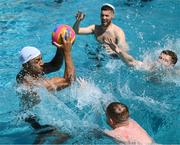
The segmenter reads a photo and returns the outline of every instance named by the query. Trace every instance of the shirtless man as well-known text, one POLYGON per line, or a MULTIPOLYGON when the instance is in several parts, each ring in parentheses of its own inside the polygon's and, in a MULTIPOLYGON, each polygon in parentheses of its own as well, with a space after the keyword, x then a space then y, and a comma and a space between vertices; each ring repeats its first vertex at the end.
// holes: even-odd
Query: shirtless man
POLYGON ((44 87, 48 89, 50 91, 55 90, 59 90, 70 85, 71 81, 74 80, 75 76, 74 71, 74 67, 71 56, 71 45, 70 38, 69 36, 67 40, 66 41, 63 37, 63 46, 58 45, 57 43, 53 42, 57 47, 57 49, 56 53, 54 57, 50 62, 46 63, 43 62, 41 53, 37 48, 29 46, 23 48, 20 53, 20 60, 22 64, 22 69, 18 74, 16 78, 18 83, 18 84, 22 84, 28 86, 35 86, 44 87), (65 59, 65 66, 64 75, 65 76, 61 77, 46 78, 42 75, 46 74, 59 70, 62 65, 63 61, 63 55, 65 59))
POLYGON ((98 41, 102 44, 106 50, 107 53, 110 54, 115 54, 115 53, 109 46, 104 43, 107 38, 111 38, 113 41, 115 43, 122 49, 127 51, 128 47, 128 46, 125 39, 125 35, 122 29, 120 28, 116 25, 112 23, 112 19, 114 18, 115 9, 113 5, 106 3, 102 5, 101 10, 101 23, 100 25, 96 25, 94 24, 87 27, 82 28, 78 27, 80 26, 80 22, 84 19, 85 15, 81 12, 78 12, 76 16, 76 21, 73 27, 77 35, 78 34, 94 34, 97 40, 98 41))
POLYGON ((155 64, 146 64, 143 62, 135 59, 125 51, 120 48, 119 47, 116 43, 114 43, 112 39, 108 39, 104 42, 107 44, 113 49, 111 50, 114 50, 122 60, 124 63, 131 67, 133 67, 137 69, 140 69, 148 71, 153 71, 159 66, 160 66, 166 70, 173 68, 177 62, 178 59, 176 53, 170 50, 163 50, 160 54, 158 60, 153 63, 155 64))
MULTIPOLYGON (((71 39, 70 37, 66 35, 66 41, 62 36, 61 39, 63 40, 63 44, 61 46, 55 42, 52 43, 58 48, 54 57, 51 61, 47 63, 43 63, 41 53, 37 48, 29 46, 23 48, 20 53, 20 60, 22 64, 22 70, 18 73, 16 78, 17 80, 18 85, 23 86, 25 86, 21 88, 28 88, 23 91, 22 92, 21 103, 23 111, 29 110, 30 109, 39 103, 41 102, 40 97, 34 89, 34 88, 41 87, 45 88, 49 91, 60 90, 70 85, 71 83, 75 78, 74 66, 72 61, 71 54, 71 39), (63 56, 65 60, 65 65, 64 76, 62 77, 45 78, 43 75, 46 74, 59 70, 62 65, 63 61, 63 56)), ((54 126, 46 124, 45 125, 41 125, 38 121, 36 116, 34 115, 29 115, 25 118, 25 122, 28 122, 31 126, 33 128, 37 131, 37 137, 34 142, 34 144, 38 144, 43 143, 48 136, 54 136, 58 137, 51 143, 58 143, 58 144, 63 142, 69 138, 69 134, 59 132, 54 126)))
POLYGON ((108 106, 106 110, 107 123, 114 129, 112 130, 105 131, 106 135, 107 135, 113 138, 119 142, 122 143, 122 142, 126 144, 143 144, 147 145, 148 144, 152 144, 153 140, 152 139, 142 127, 135 121, 129 117, 128 107, 125 105, 121 103, 117 102, 114 102, 109 105, 108 106))

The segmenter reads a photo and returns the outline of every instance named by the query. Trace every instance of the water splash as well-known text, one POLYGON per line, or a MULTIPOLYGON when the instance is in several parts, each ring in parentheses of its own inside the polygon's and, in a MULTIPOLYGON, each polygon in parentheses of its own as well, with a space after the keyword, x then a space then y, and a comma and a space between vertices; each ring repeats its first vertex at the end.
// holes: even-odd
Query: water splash
MULTIPOLYGON (((96 128, 97 126, 101 126, 102 118, 102 114, 104 114, 104 112, 106 105, 113 100, 113 96, 109 93, 105 94, 97 87, 93 81, 87 80, 89 81, 85 81, 85 84, 81 85, 77 83, 75 83, 70 87, 59 92, 56 92, 53 94, 42 88, 36 89, 36 91, 40 97, 41 102, 35 106, 31 109, 30 114, 33 113, 31 114, 36 114, 40 120, 41 125, 42 124, 50 124, 56 126, 62 130, 72 133, 76 133, 79 129, 84 127, 89 128, 96 128)), ((30 113, 27 112, 23 114, 22 113, 21 118, 24 118, 23 115, 26 117, 30 113)))
POLYGON ((124 98, 134 102, 134 103, 138 102, 140 104, 142 103, 145 107, 146 105, 146 109, 151 110, 153 110, 153 112, 157 112, 165 114, 170 111, 171 107, 170 105, 165 102, 156 100, 153 98, 149 96, 145 96, 145 91, 141 96, 137 96, 130 88, 128 84, 128 80, 127 82, 123 87, 119 88, 118 88, 120 95, 124 98))

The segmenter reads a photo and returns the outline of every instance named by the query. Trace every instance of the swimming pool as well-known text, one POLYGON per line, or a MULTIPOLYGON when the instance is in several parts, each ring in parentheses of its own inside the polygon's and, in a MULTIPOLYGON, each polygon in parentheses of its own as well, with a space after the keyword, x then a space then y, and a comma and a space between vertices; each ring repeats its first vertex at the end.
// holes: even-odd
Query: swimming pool
MULTIPOLYGON (((151 57, 155 58, 162 49, 173 49, 180 57, 180 24, 178 20, 180 11, 180 1, 168 0, 155 0, 140 4, 135 2, 129 7, 124 1, 114 0, 89 0, 85 1, 71 0, 59 0, 40 1, 34 0, 30 1, 26 0, 21 1, 1 0, 0 5, 1 9, 0 22, 1 31, 0 40, 0 82, 1 80, 0 89, 1 93, 0 98, 0 144, 31 144, 36 137, 33 129, 26 123, 22 119, 27 113, 20 112, 18 91, 15 78, 20 68, 20 64, 18 58, 18 53, 23 46, 32 45, 37 47, 42 51, 44 60, 48 61, 53 57, 55 50, 51 43, 51 33, 57 25, 63 23, 73 25, 75 20, 74 15, 79 10, 86 12, 86 17, 80 26, 86 26, 93 23, 100 24, 99 15, 101 5, 106 2, 112 3, 116 8, 116 17, 113 22, 122 27, 126 34, 126 38, 130 47, 129 53, 142 61, 144 56, 147 60, 151 57)), ((101 66, 96 68, 97 60, 91 58, 89 52, 96 52, 98 45, 93 36, 78 36, 72 50, 72 54, 76 70, 76 75, 85 78, 88 82, 85 87, 81 87, 77 84, 60 92, 56 92, 52 94, 42 89, 38 91, 41 97, 41 103, 28 113, 36 113, 42 124, 51 124, 59 127, 62 131, 70 133, 73 137, 65 143, 73 144, 83 143, 96 144, 115 143, 112 139, 105 137, 100 137, 93 134, 92 128, 109 128, 105 119, 104 109, 107 103, 116 100, 120 101, 128 105, 131 115, 153 138, 157 143, 168 144, 172 143, 176 144, 180 143, 180 128, 179 124, 180 118, 179 114, 180 106, 180 81, 179 77, 168 78, 159 83, 148 81, 148 76, 144 73, 128 69, 120 60, 114 60, 102 57, 101 66)), ((48 75, 49 76, 58 76, 63 74, 63 68, 61 71, 48 75)), ((177 67, 179 67, 180 63, 178 62, 177 67)))

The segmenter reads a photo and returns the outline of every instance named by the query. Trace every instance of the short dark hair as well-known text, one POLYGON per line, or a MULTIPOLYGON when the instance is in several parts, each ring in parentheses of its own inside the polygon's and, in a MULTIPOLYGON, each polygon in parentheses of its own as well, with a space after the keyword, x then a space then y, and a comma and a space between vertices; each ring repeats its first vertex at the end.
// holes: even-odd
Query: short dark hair
POLYGON ((108 116, 109 117, 116 123, 121 123, 125 121, 127 121, 128 117, 129 119, 129 114, 128 107, 126 105, 119 102, 113 102, 109 104, 106 110, 106 113, 108 116))
POLYGON ((111 10, 114 14, 114 9, 106 5, 101 7, 101 11, 104 10, 111 10))
POLYGON ((172 63, 175 64, 177 63, 178 59, 178 58, 175 52, 174 52, 170 50, 163 50, 161 53, 171 56, 172 60, 172 63))

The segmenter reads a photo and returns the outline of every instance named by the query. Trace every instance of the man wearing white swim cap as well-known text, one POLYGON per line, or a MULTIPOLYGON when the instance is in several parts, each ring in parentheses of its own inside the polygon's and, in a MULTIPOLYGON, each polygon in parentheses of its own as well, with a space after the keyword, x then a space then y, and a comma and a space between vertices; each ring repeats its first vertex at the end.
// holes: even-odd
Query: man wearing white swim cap
POLYGON ((24 47, 20 52, 20 61, 22 65, 22 70, 18 73, 17 78, 17 82, 20 84, 24 84, 30 86, 41 86, 45 87, 49 90, 59 90, 70 85, 71 81, 74 80, 75 75, 74 74, 74 66, 72 60, 70 50, 71 52, 71 47, 70 36, 68 40, 63 39, 63 46, 61 46, 54 42, 52 43, 58 48, 54 57, 50 62, 46 63, 43 62, 41 53, 37 48, 30 46, 24 47), (59 70, 62 65, 63 61, 63 56, 65 60, 65 64, 64 77, 56 77, 48 79, 43 77, 44 74, 46 74, 59 70))
MULTIPOLYGON (((17 82, 23 90, 20 103, 21 103, 22 110, 25 112, 41 102, 40 96, 39 95, 35 88, 45 88, 49 91, 58 90, 60 90, 70 85, 71 83, 75 78, 75 74, 73 62, 71 56, 71 38, 67 33, 66 37, 66 41, 65 38, 61 36, 62 41, 62 45, 60 45, 55 42, 52 43, 58 48, 54 57, 50 62, 46 63, 43 62, 41 53, 37 48, 30 46, 24 47, 20 52, 20 61, 22 65, 22 70, 18 73, 16 78, 17 82), (60 77, 46 78, 42 75, 46 74, 59 70, 61 67, 63 62, 63 58, 64 56, 65 64, 65 68, 63 77, 60 77)), ((32 144, 40 144, 44 142, 45 142, 45 138, 52 136, 55 138, 52 142, 52 144, 60 144, 62 143, 69 138, 69 135, 65 133, 59 132, 57 128, 49 124, 41 125, 37 119, 37 116, 34 114, 30 114, 30 116, 27 112, 27 116, 25 116, 24 120, 31 125, 31 127, 35 129, 37 133, 37 138, 36 138, 34 143, 32 144)))
POLYGON ((128 51, 128 46, 126 41, 124 32, 121 28, 111 22, 114 17, 115 11, 115 7, 112 5, 108 3, 106 3, 102 5, 101 9, 101 13, 100 17, 101 19, 101 23, 100 25, 96 25, 94 24, 87 27, 80 27, 80 22, 84 19, 85 15, 81 12, 78 12, 76 15, 76 22, 75 22, 73 27, 77 35, 78 34, 93 34, 96 36, 96 40, 102 44, 108 54, 115 54, 115 52, 111 50, 113 49, 104 42, 109 38, 111 38, 118 46, 124 50, 128 51))

